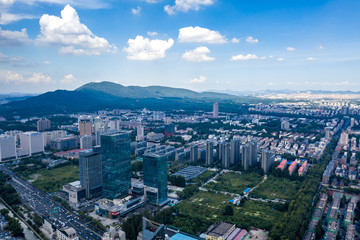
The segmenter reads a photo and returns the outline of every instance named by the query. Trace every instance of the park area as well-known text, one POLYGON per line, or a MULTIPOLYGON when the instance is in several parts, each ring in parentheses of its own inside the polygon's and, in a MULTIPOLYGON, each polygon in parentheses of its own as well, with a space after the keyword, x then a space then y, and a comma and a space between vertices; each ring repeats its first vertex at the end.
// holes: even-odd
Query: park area
POLYGON ((216 178, 215 182, 211 182, 205 185, 204 187, 210 190, 220 191, 232 193, 239 194, 243 193, 246 188, 252 188, 259 184, 263 179, 263 178, 264 177, 257 173, 244 173, 240 174, 240 173, 229 172, 221 175, 216 178))
POLYGON ((249 228, 252 226, 256 226, 263 229, 270 230, 275 221, 283 216, 283 209, 277 204, 248 200, 240 206, 232 205, 234 212, 233 216, 225 215, 224 212, 225 205, 229 205, 228 201, 233 198, 231 196, 217 193, 200 191, 188 199, 183 201, 177 205, 178 215, 175 219, 174 224, 177 227, 181 228, 182 230, 186 229, 192 233, 196 233, 197 229, 192 229, 192 225, 196 225, 198 229, 205 230, 212 222, 224 221, 233 223, 242 228, 249 228))
POLYGON ((300 186, 300 182, 298 181, 293 181, 289 179, 285 178, 278 178, 273 176, 269 176, 266 181, 262 183, 251 192, 251 196, 253 196, 257 198, 268 199, 276 199, 291 200, 296 194, 300 186))
POLYGON ((32 183, 43 191, 51 193, 57 192, 58 190, 62 189, 63 185, 74 181, 79 180, 79 167, 75 165, 65 165, 65 166, 48 169, 41 169, 35 173, 29 176, 29 179, 33 181, 32 183))

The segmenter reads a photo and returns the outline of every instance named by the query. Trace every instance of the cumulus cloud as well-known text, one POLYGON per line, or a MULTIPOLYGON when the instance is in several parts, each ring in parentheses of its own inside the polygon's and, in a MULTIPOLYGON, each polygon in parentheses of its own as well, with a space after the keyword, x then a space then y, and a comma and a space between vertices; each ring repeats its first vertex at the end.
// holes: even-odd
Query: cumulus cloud
POLYGON ((111 44, 104 38, 99 37, 93 34, 84 24, 80 23, 80 20, 76 10, 67 4, 61 12, 61 17, 54 16, 46 14, 43 15, 40 20, 41 33, 36 40, 36 44, 45 44, 62 46, 59 52, 63 54, 86 55, 98 55, 104 52, 116 52, 116 46, 111 44))
POLYGON ((64 77, 60 82, 63 84, 72 84, 78 80, 72 75, 74 74, 67 74, 69 75, 65 75, 64 77))
POLYGON ((189 83, 194 84, 200 84, 205 83, 206 79, 206 77, 202 75, 198 78, 195 78, 189 81, 189 83))
POLYGON ((10 5, 14 3, 16 1, 14 0, 0 0, 0 6, 3 5, 10 5))
POLYGON ((2 30, 0 26, 0 45, 3 46, 15 46, 24 45, 30 43, 31 41, 28 36, 26 29, 24 28, 20 31, 14 31, 6 30, 2 30))
POLYGON ((190 10, 198 11, 199 10, 201 6, 208 6, 213 4, 215 2, 212 0, 175 0, 175 5, 171 6, 170 5, 166 5, 164 8, 165 12, 169 14, 169 15, 173 15, 177 13, 175 12, 187 12, 190 10))
POLYGON ((320 44, 318 47, 319 50, 323 50, 324 48, 324 46, 320 44))
POLYGON ((277 58, 277 61, 284 61, 286 59, 279 57, 281 58, 277 58))
POLYGON ((182 58, 188 61, 195 62, 197 62, 212 61, 216 59, 207 55, 210 51, 207 47, 203 46, 200 47, 195 48, 197 49, 186 51, 182 56, 182 58))
POLYGON ((157 32, 153 32, 149 31, 146 33, 150 36, 156 36, 159 34, 157 32))
POLYGON ((49 84, 54 82, 51 78, 51 77, 40 72, 36 73, 36 72, 31 75, 30 77, 26 78, 25 78, 20 74, 18 73, 8 72, 6 76, 5 77, 4 82, 10 84, 22 84, 26 83, 33 84, 49 84))
POLYGON ((234 43, 239 43, 240 41, 240 39, 239 38, 235 38, 235 37, 231 39, 231 42, 234 43))
POLYGON ((48 65, 52 63, 49 61, 44 61, 43 64, 48 65))
POLYGON ((306 61, 314 61, 318 59, 312 57, 308 57, 307 59, 306 57, 306 61))
POLYGON ((210 30, 206 28, 202 28, 197 26, 195 27, 187 27, 179 29, 178 41, 184 43, 188 43, 192 42, 199 43, 218 44, 222 44, 227 42, 227 39, 223 36, 217 31, 210 30))
POLYGON ((258 57, 257 55, 253 54, 249 54, 245 55, 239 54, 240 55, 233 56, 231 59, 231 61, 240 61, 253 60, 262 59, 266 59, 266 57, 258 57))
POLYGON ((291 47, 287 47, 286 50, 289 51, 295 51, 295 48, 291 47))
POLYGON ((246 38, 246 42, 251 43, 258 43, 259 41, 259 40, 252 37, 253 36, 249 36, 246 38))
POLYGON ((174 43, 174 40, 170 38, 166 41, 167 40, 158 40, 160 39, 151 40, 142 36, 138 36, 134 39, 129 39, 128 42, 128 47, 123 50, 128 53, 128 54, 127 58, 131 60, 152 60, 161 59, 166 57, 166 51, 172 47, 174 43))
POLYGON ((137 6, 139 7, 131 9, 132 14, 137 15, 139 15, 141 11, 141 7, 137 6))
POLYGON ((5 25, 11 23, 25 19, 33 19, 36 17, 29 15, 20 14, 4 13, 0 13, 0 23, 1 25, 5 25))

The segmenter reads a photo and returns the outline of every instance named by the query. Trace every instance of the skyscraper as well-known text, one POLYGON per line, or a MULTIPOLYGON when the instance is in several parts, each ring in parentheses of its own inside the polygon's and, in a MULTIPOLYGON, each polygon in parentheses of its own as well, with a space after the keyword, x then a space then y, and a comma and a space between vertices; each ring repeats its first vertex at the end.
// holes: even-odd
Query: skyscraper
POLYGON ((230 143, 226 142, 224 145, 223 149, 222 166, 224 168, 229 168, 230 164, 230 143))
POLYGON ((213 163, 213 152, 214 148, 213 146, 213 142, 209 141, 206 144, 206 164, 207 166, 211 166, 213 163))
POLYGON ((245 171, 254 166, 257 164, 257 145, 256 141, 252 141, 252 142, 245 144, 242 148, 242 165, 245 171))
POLYGON ((86 189, 86 198, 91 199, 89 198, 97 197, 102 195, 102 157, 100 153, 100 148, 95 148, 92 150, 86 150, 79 152, 79 156, 80 178, 80 183, 82 187, 86 189))
POLYGON ((160 204, 167 200, 167 194, 168 190, 167 185, 167 154, 158 152, 153 153, 149 152, 144 154, 143 159, 144 184, 144 185, 158 189, 157 190, 157 201, 152 200, 151 202, 154 204, 160 204))
POLYGON ((240 162, 240 141, 237 139, 233 139, 230 144, 230 152, 231 150, 230 157, 230 164, 233 165, 238 165, 240 162))
POLYGON ((51 128, 51 122, 50 120, 45 118, 46 119, 41 119, 37 121, 37 131, 40 132, 48 130, 52 129, 51 128))
POLYGON ((217 157, 219 161, 221 161, 223 157, 224 143, 225 142, 218 142, 217 149, 217 157))
POLYGON ((80 148, 83 149, 91 149, 93 144, 93 139, 91 135, 83 135, 85 136, 81 136, 80 139, 80 148))
POLYGON ((144 126, 140 125, 141 126, 137 126, 137 132, 136 141, 144 141, 144 126))
POLYGON ((191 163, 197 163, 199 158, 198 153, 198 145, 194 144, 191 147, 191 152, 190 157, 191 163))
POLYGON ((81 118, 83 119, 79 119, 79 128, 80 136, 88 135, 92 135, 92 126, 91 119, 89 118, 81 118))
POLYGON ((263 150, 261 156, 261 166, 264 171, 265 174, 268 174, 274 162, 275 158, 275 156, 273 152, 268 150, 263 150))
POLYGON ((213 117, 216 118, 218 117, 219 111, 219 107, 218 102, 215 102, 213 105, 213 117))
POLYGON ((250 144, 250 156, 251 160, 250 158, 251 166, 254 167, 257 163, 257 142, 255 141, 251 141, 250 144))
POLYGON ((128 133, 122 132, 121 133, 109 134, 101 135, 101 143, 102 165, 102 172, 103 194, 105 198, 113 199, 128 194, 129 190, 131 187, 131 171, 130 148, 130 137, 128 133))

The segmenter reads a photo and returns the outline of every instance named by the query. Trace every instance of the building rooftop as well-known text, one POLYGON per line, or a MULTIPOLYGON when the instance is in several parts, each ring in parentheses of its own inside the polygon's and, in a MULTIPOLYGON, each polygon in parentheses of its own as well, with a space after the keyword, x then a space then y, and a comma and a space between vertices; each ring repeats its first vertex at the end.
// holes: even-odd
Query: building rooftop
POLYGON ((224 222, 223 222, 220 223, 215 225, 214 223, 208 230, 207 235, 216 237, 220 237, 224 235, 229 232, 232 228, 235 228, 235 226, 236 225, 224 222))

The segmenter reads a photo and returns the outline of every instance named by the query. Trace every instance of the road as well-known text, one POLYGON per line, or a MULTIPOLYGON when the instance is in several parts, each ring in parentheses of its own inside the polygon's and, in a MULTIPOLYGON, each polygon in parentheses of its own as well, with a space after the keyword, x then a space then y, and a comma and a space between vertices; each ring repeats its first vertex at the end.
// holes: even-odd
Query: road
POLYGON ((33 211, 38 215, 42 217, 48 218, 50 222, 58 228, 66 227, 70 227, 74 228, 78 235, 79 239, 86 240, 99 240, 103 234, 101 230, 96 228, 96 227, 81 217, 79 215, 76 211, 71 209, 67 209, 59 203, 54 200, 48 195, 37 188, 22 178, 18 176, 12 172, 4 166, 0 166, 0 171, 1 171, 11 176, 12 180, 10 183, 16 190, 23 204, 33 211))

